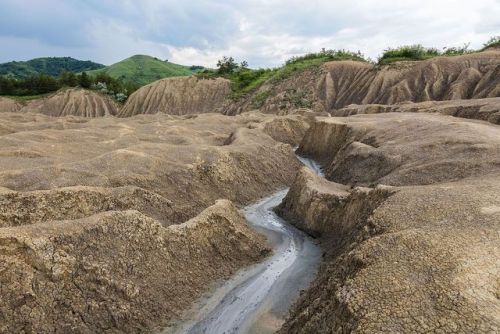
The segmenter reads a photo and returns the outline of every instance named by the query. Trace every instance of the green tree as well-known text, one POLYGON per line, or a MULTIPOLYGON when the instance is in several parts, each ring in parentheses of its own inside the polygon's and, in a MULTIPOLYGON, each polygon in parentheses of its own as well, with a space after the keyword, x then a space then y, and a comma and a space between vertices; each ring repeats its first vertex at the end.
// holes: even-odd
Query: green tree
POLYGON ((87 72, 83 72, 79 77, 79 85, 83 88, 90 88, 92 83, 91 79, 89 77, 86 73, 87 72))
POLYGON ((76 87, 79 83, 79 81, 75 73, 67 71, 63 71, 65 72, 62 72, 59 78, 59 81, 61 85, 72 87, 76 87))
POLYGON ((227 75, 231 74, 238 68, 238 64, 235 61, 233 57, 227 57, 225 56, 217 62, 217 73, 220 75, 227 75))

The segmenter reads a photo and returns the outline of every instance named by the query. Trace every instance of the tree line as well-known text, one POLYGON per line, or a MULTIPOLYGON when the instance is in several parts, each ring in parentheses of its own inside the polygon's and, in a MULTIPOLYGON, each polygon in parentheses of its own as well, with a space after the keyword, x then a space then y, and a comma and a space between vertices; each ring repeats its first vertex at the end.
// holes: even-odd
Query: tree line
POLYGON ((132 84, 126 83, 121 80, 113 78, 104 73, 100 73, 94 76, 89 75, 85 72, 78 74, 71 72, 64 72, 57 78, 44 74, 34 75, 25 79, 17 79, 7 76, 0 76, 0 95, 19 96, 28 96, 44 94, 54 92, 64 87, 79 87, 87 89, 93 89, 105 94, 110 95, 118 101, 123 102, 133 92, 139 88, 132 84))

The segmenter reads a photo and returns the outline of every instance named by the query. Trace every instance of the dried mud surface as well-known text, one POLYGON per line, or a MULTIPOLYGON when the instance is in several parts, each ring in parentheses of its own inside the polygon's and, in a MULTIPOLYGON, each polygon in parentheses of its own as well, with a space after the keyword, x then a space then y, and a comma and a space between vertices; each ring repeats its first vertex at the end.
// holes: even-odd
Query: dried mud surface
POLYGON ((325 253, 320 273, 310 289, 297 302, 280 333, 343 333, 348 332, 371 333, 403 332, 422 333, 430 332, 479 333, 497 332, 500 327, 500 303, 498 299, 500 270, 500 196, 500 128, 489 123, 439 115, 407 113, 391 113, 320 119, 312 125, 299 148, 300 153, 321 160, 329 180, 325 180, 304 169, 299 172, 287 196, 277 211, 299 227, 321 238, 325 253))

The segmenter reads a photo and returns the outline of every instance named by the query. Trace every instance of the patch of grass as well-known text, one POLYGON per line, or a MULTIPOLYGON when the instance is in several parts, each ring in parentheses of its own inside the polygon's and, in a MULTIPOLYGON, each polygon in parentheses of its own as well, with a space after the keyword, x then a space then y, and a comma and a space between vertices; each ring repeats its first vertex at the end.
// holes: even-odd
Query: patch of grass
POLYGON ((465 44, 461 47, 446 47, 441 51, 435 48, 426 48, 419 44, 415 45, 409 45, 396 48, 387 48, 378 59, 378 64, 383 65, 401 61, 419 61, 429 59, 440 56, 452 56, 468 54, 477 51, 469 49, 469 44, 465 44))
POLYGON ((47 97, 54 94, 54 92, 50 92, 52 93, 39 94, 37 95, 19 96, 8 95, 2 96, 8 98, 21 102, 27 102, 33 100, 42 98, 47 97))
POLYGON ((289 102, 293 107, 300 108, 311 108, 312 106, 312 102, 308 99, 307 98, 306 92, 300 90, 290 89, 285 92, 284 101, 285 102, 289 102))
POLYGON ((264 104, 267 99, 271 94, 271 90, 267 90, 265 91, 260 92, 254 96, 252 102, 252 106, 256 109, 260 109, 264 104))
POLYGON ((222 75, 216 70, 212 70, 206 69, 195 74, 200 78, 205 79, 209 79, 217 77, 224 77, 230 80, 233 93, 231 99, 236 100, 252 92, 259 87, 266 81, 270 81, 275 83, 283 80, 289 77, 294 73, 315 67, 318 67, 325 62, 339 60, 350 60, 368 62, 361 53, 352 52, 344 50, 324 50, 317 53, 311 53, 298 57, 294 57, 285 62, 283 66, 272 69, 260 69, 254 70, 243 66, 239 66, 231 73, 222 75))
POLYGON ((409 45, 407 46, 403 46, 396 48, 389 48, 385 50, 378 60, 378 63, 382 65, 391 63, 399 61, 413 61, 429 59, 440 55, 439 49, 431 48, 426 48, 421 45, 409 45))
POLYGON ((500 47, 500 36, 493 36, 482 46, 484 46, 482 50, 484 50, 493 47, 500 47))

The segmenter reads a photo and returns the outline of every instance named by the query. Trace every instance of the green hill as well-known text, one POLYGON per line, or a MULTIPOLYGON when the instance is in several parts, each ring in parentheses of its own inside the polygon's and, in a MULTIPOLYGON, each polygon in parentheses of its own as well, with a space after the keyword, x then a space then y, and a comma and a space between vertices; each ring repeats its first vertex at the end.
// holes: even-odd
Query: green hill
POLYGON ((10 76, 17 79, 24 79, 34 75, 43 74, 49 75, 55 77, 59 76, 64 71, 78 72, 89 71, 103 68, 106 66, 90 61, 83 61, 68 57, 47 57, 43 58, 38 58, 27 61, 16 61, 0 64, 0 76, 10 76))
POLYGON ((180 65, 149 56, 143 55, 136 55, 109 66, 103 69, 87 72, 93 76, 99 73, 104 73, 116 79, 120 79, 128 83, 141 86, 145 85, 157 80, 168 77, 181 76, 188 76, 196 73, 198 68, 194 66, 192 67, 180 65))

